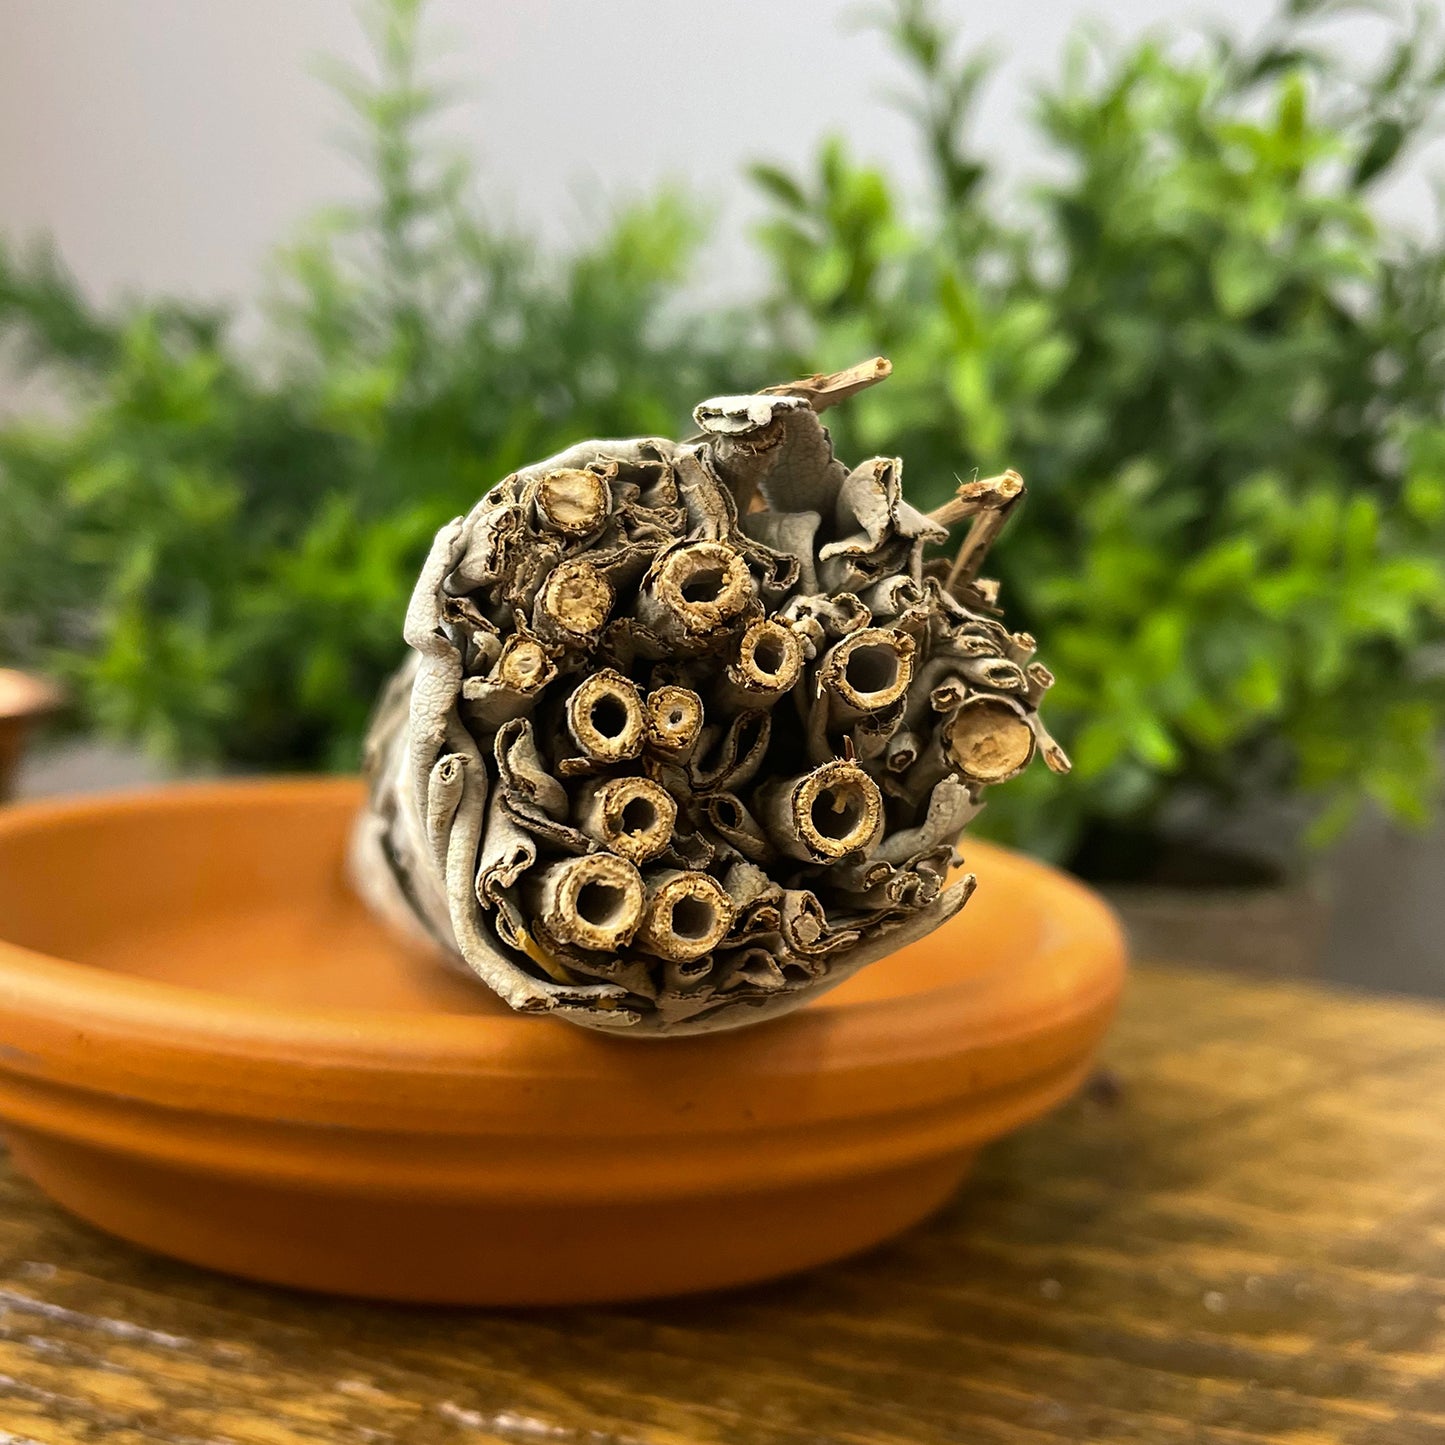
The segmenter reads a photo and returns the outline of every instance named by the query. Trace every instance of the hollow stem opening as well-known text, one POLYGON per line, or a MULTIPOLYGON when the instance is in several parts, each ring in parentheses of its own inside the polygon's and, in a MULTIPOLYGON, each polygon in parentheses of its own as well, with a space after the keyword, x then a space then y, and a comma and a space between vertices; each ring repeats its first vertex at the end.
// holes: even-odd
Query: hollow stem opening
POLYGON ((540 922, 545 931, 561 943, 599 952, 611 952, 629 943, 643 920, 646 893, 635 865, 610 853, 595 853, 562 860, 547 866, 536 880, 533 901, 540 922))
POLYGON ((670 926, 673 933, 681 939, 692 942, 708 937, 716 925, 717 912, 711 901, 692 896, 685 896, 673 904, 670 917, 670 926))
POLYGON ((876 781, 855 762, 836 759, 784 785, 770 785, 760 793, 759 804, 764 824, 773 843, 787 855, 825 864, 873 848, 881 834, 884 820, 882 796, 876 781))
POLYGON ((661 785, 646 777, 619 777, 588 782, 579 791, 575 806, 575 818, 582 831, 619 855, 636 863, 652 858, 666 847, 672 836, 677 814, 677 803, 661 785))
POLYGON ((855 649, 848 658, 845 670, 845 675, 851 687, 861 695, 883 693, 895 688, 900 670, 899 656, 895 648, 878 645, 870 645, 855 649))
POLYGON ((718 946, 732 926, 735 910, 731 899, 715 879, 701 872, 677 872, 665 876, 650 890, 647 910, 637 936, 637 946, 658 956, 680 962, 701 958, 718 946))
POLYGON ((683 581, 680 591, 683 600, 689 604, 716 603, 723 590, 725 583, 725 575, 722 567, 708 566, 695 572, 683 581))
POLYGON ((604 928, 614 925, 624 909, 627 897, 625 890, 610 883, 594 881, 585 883, 578 891, 576 905, 579 918, 590 926, 604 928))
POLYGON ((739 642, 736 662, 730 665, 727 672, 726 700, 735 704, 746 704, 750 697, 776 697, 794 686, 802 671, 804 656, 803 642, 792 629, 777 621, 758 619, 748 625, 739 642))
POLYGON ((813 829, 823 838, 836 842, 846 841, 854 837, 865 814, 866 801, 860 789, 850 785, 838 785, 822 789, 813 800, 809 815, 813 829))
POLYGON ((654 751, 668 758, 683 759, 697 742, 702 726, 704 711, 702 700, 696 692, 682 687, 667 685, 649 694, 647 705, 648 739, 654 751))
POLYGON ((639 756, 647 738, 647 716, 638 690, 631 680, 612 669, 606 669, 584 679, 573 692, 567 703, 567 725, 573 739, 585 755, 597 762, 615 762, 639 756))
POLYGON ((624 731, 629 720, 629 712, 623 701, 615 695, 606 694, 593 704, 589 716, 592 726, 600 736, 611 739, 620 736, 624 731))
POLYGON ((627 802, 622 809, 620 821, 622 832, 634 837, 650 830, 656 826, 658 815, 656 807, 652 800, 646 797, 634 797, 627 802))
POLYGON ((892 628, 865 628, 846 637, 835 646, 820 671, 820 682, 834 700, 835 717, 877 712, 893 704, 906 692, 913 678, 914 639, 906 633, 892 628))
POLYGON ((639 618, 661 636, 680 646, 697 647, 736 626, 753 600, 755 587, 743 556, 731 546, 717 541, 698 541, 677 548, 666 555, 644 583, 638 610, 639 618))

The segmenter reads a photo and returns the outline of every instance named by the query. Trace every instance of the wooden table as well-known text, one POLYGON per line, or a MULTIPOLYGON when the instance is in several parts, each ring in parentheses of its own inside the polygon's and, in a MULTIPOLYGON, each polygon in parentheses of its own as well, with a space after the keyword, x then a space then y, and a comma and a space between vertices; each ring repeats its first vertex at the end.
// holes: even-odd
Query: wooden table
POLYGON ((369 1307, 250 1287, 143 1255, 70 1221, 11 1173, 0 1173, 0 1445, 165 1442, 577 1445, 768 1445, 1058 1441, 1430 1445, 1445 1441, 1445 1010, 1159 969, 1138 971, 1103 1074, 1082 1099, 986 1155, 976 1181, 936 1220, 869 1256, 797 1279, 725 1296, 643 1306, 508 1314, 369 1307))

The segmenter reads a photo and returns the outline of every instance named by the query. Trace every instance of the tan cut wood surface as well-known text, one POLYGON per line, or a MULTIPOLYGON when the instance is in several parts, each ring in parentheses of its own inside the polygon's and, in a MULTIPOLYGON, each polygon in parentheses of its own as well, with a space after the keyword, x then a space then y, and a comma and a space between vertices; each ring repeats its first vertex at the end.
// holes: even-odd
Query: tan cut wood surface
POLYGON ((986 1153, 972 1184, 934 1221, 862 1259, 736 1294, 645 1306, 510 1314, 368 1307, 247 1286, 147 1256, 71 1221, 10 1172, 0 1173, 0 1440, 6 1445, 174 1442, 252 1445, 504 1442, 508 1445, 865 1445, 1070 1441, 1426 1445, 1445 1440, 1445 1010, 1177 971, 1140 969, 1109 1052, 1109 1072, 1063 1112, 986 1153))

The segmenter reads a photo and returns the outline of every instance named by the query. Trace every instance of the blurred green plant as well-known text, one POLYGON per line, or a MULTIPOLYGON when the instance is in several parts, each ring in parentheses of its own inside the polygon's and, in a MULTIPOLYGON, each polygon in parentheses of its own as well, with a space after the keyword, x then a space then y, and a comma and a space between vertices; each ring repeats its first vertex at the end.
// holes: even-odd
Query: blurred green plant
POLYGON ((970 139, 969 117, 988 71, 924 0, 899 0, 879 19, 911 75, 906 99, 929 165, 927 208, 911 218, 886 177, 829 140, 809 175, 756 167, 771 212, 761 236, 774 266, 773 328, 798 365, 821 370, 876 351, 894 359, 895 380, 854 402, 840 422, 855 449, 903 454, 914 500, 936 505, 964 473, 1018 467, 1031 485, 1027 511, 994 555, 1011 621, 1036 633, 1058 678, 1047 712, 1077 765, 1065 781, 1034 769, 992 799, 984 821, 997 833, 1098 876, 1144 877, 1180 833, 1198 843, 1243 806, 1283 804, 1307 815, 1296 841, 1324 842, 1369 798, 1398 820, 1423 822, 1439 793, 1438 750, 1445 717, 1445 421, 1445 236, 1413 238, 1380 224, 1372 195, 1445 114, 1445 50, 1430 12, 1394 13, 1384 57, 1363 72, 1317 39, 1317 21, 1346 7, 1295 2, 1250 46, 1214 36, 1204 51, 1149 40, 1129 49, 1076 45, 1061 81, 1039 94, 1035 113, 1060 177, 1032 190, 1004 192, 970 139))
POLYGON ((365 203, 326 210, 279 256, 263 339, 244 347, 224 312, 166 299, 103 310, 88 302, 51 249, 0 245, 0 344, 58 397, 50 413, 0 423, 0 658, 66 677, 88 722, 179 759, 251 766, 350 766, 377 683, 399 657, 398 621, 431 531, 516 465, 582 435, 673 430, 690 400, 762 375, 833 368, 879 351, 895 359, 895 379, 838 414, 850 448, 904 454, 914 500, 935 504, 972 468, 1020 467, 1031 483, 1028 510, 996 557, 1011 620, 1039 634, 1058 677, 1048 715, 1077 762, 1061 784, 1038 768, 996 794, 985 817, 996 833, 1095 873, 1144 873, 1171 833, 1203 833, 1250 801, 1302 805, 1314 842, 1334 834, 1365 798, 1405 821, 1422 821, 1439 792, 1436 762, 1445 708, 1445 238, 1383 227, 1373 196, 1445 114, 1445 56, 1428 12, 1394 15, 1383 57, 1363 69, 1320 41, 1316 21, 1342 7, 1297 0, 1248 45, 1215 36, 1205 48, 1080 46, 1034 112, 1060 177, 1040 187, 1005 186, 969 137, 988 62, 964 50, 927 0, 897 0, 880 20, 910 74, 904 97, 929 165, 926 205, 905 207, 887 176, 828 141, 809 175, 755 168, 772 208, 762 239, 777 278, 767 310, 777 360, 763 364, 736 316, 686 317, 678 296, 700 227, 675 194, 623 212, 572 253, 551 256, 489 215, 469 166, 432 137, 449 97, 421 62, 419 0, 370 0, 376 78, 333 67, 372 187, 365 203))
POLYGON ((41 377, 60 404, 52 416, 0 423, 0 658, 49 670, 72 684, 84 722, 144 742, 172 760, 288 767, 351 766, 378 683, 401 658, 400 617, 432 532, 510 470, 582 436, 673 431, 695 396, 727 389, 726 358, 743 354, 726 316, 688 327, 675 301, 700 231, 691 207, 672 193, 621 212, 574 252, 556 257, 489 217, 468 165, 433 137, 449 96, 424 66, 419 0, 375 0, 363 10, 376 54, 375 78, 333 65, 327 75, 348 105, 371 193, 363 204, 327 210, 279 258, 264 340, 247 349, 223 312, 162 299, 105 311, 89 302, 50 248, 0 245, 0 340, 24 375, 41 377))

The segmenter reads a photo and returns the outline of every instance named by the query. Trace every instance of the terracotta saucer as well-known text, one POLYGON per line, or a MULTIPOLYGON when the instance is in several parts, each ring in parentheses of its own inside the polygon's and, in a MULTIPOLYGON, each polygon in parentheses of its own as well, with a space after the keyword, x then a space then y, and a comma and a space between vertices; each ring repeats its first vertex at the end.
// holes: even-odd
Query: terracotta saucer
POLYGON ((31 730, 40 719, 59 708, 61 701, 61 691, 49 681, 24 672, 0 667, 0 799, 7 797, 31 730))
POLYGON ((792 1015, 733 1033, 680 1040, 628 1041, 506 1011, 481 988, 398 945, 369 919, 344 885, 341 855, 360 787, 345 779, 212 784, 14 808, 0 814, 0 1111, 19 1166, 55 1200, 104 1229, 167 1254, 262 1280, 334 1292, 407 1300, 504 1304, 632 1298, 729 1285, 781 1274, 860 1250, 925 1216, 954 1191, 978 1147, 1056 1105, 1083 1079, 1121 988, 1124 945, 1112 914, 1094 895, 1056 871, 980 842, 968 847, 979 890, 958 920, 792 1015))

